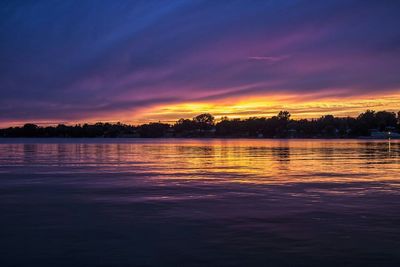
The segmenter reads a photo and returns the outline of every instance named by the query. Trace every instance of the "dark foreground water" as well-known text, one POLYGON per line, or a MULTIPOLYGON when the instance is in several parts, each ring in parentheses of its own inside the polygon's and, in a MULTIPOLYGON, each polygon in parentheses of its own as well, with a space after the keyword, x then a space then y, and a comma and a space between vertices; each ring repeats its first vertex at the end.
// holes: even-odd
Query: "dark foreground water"
POLYGON ((400 143, 396 141, 324 140, 165 140, 93 139, 0 139, 0 266, 69 266, 298 266, 400 266, 400 143))

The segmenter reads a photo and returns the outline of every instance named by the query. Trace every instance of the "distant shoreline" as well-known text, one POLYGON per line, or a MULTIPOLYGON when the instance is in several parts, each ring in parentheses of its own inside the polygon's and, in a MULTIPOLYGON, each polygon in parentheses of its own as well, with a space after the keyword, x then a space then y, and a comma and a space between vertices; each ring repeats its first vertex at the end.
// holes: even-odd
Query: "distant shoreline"
POLYGON ((299 138, 301 137, 289 138, 271 138, 265 137, 267 138, 247 137, 0 137, 0 140, 18 140, 27 139, 32 140, 36 139, 41 140, 57 140, 55 139, 65 140, 69 139, 76 140, 80 139, 99 140, 123 140, 121 139, 128 140, 149 140, 153 139, 160 140, 174 140, 178 139, 181 140, 200 139, 209 140, 215 140, 219 139, 224 140, 232 139, 237 140, 389 140, 400 140, 400 138, 384 138, 362 137, 346 137, 342 138, 336 137, 307 137, 299 138))
POLYGON ((240 139, 244 138, 259 139, 360 139, 374 139, 378 140, 393 139, 400 139, 400 113, 368 110, 355 118, 349 117, 335 117, 331 115, 326 115, 319 118, 310 120, 302 119, 291 119, 291 114, 287 111, 281 111, 275 116, 269 118, 263 117, 252 117, 245 119, 230 119, 226 117, 216 120, 213 115, 206 113, 198 115, 191 119, 180 119, 173 124, 155 122, 139 125, 131 125, 119 123, 103 123, 67 125, 60 124, 56 126, 40 126, 29 122, 21 127, 11 127, 0 130, 0 137, 13 138, 26 137, 45 138, 162 138, 231 138, 240 139))

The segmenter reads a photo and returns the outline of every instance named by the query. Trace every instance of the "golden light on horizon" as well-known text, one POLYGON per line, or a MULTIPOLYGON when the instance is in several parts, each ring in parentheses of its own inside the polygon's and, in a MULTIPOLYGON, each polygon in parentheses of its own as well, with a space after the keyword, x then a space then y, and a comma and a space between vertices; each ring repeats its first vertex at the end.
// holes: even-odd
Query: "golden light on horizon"
POLYGON ((275 115, 282 110, 286 110, 290 112, 293 119, 306 119, 317 118, 328 114, 340 117, 352 116, 354 117, 369 109, 379 111, 383 110, 396 112, 400 111, 400 94, 394 94, 386 96, 344 97, 340 98, 326 97, 320 97, 306 94, 302 96, 294 95, 279 95, 244 97, 233 99, 229 99, 210 101, 186 102, 145 107, 138 109, 121 111, 112 113, 103 113, 96 116, 75 120, 62 121, 49 119, 45 120, 27 121, 16 121, 1 123, 0 127, 6 127, 23 125, 25 123, 34 123, 45 126, 50 125, 65 124, 69 125, 100 122, 108 122, 113 123, 120 122, 134 125, 152 122, 158 122, 173 123, 182 118, 191 118, 203 113, 210 113, 218 120, 223 117, 234 118, 263 117, 270 117, 275 115))
POLYGON ((269 117, 276 115, 280 110, 287 110, 292 113, 292 118, 299 119, 303 118, 310 119, 330 114, 340 117, 355 116, 369 109, 378 111, 383 110, 397 112, 400 110, 400 95, 392 95, 383 97, 345 98, 326 98, 314 100, 310 99, 297 99, 292 96, 283 96, 257 97, 228 101, 226 100, 218 102, 197 102, 162 105, 151 108, 137 118, 139 122, 158 121, 172 122, 182 118, 191 118, 202 113, 210 113, 218 119, 225 116, 232 118, 239 118, 258 117, 262 116, 269 117))

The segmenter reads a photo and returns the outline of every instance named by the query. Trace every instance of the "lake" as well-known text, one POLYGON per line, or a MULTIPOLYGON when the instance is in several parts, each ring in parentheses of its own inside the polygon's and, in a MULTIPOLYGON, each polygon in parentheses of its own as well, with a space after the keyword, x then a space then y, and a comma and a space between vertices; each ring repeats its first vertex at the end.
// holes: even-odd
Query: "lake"
POLYGON ((0 139, 0 266, 234 266, 400 266, 400 142, 383 140, 315 140, 155 139, 0 139))

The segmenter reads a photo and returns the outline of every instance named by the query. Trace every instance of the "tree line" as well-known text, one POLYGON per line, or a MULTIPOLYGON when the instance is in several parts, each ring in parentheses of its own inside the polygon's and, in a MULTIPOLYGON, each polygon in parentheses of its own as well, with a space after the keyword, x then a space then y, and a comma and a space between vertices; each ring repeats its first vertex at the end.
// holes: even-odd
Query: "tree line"
POLYGON ((392 112, 368 110, 356 117, 335 117, 331 115, 326 115, 316 119, 292 119, 289 111, 280 111, 276 116, 268 117, 252 117, 244 119, 231 119, 224 117, 217 121, 210 113, 201 114, 191 119, 180 119, 173 124, 154 122, 135 126, 121 123, 110 123, 80 124, 69 126, 61 124, 56 126, 39 126, 30 122, 20 127, 11 127, 0 130, 0 137, 140 137, 144 138, 171 137, 231 137, 244 138, 248 137, 279 138, 353 138, 370 135, 371 131, 385 131, 400 132, 400 112, 396 113, 392 112))

